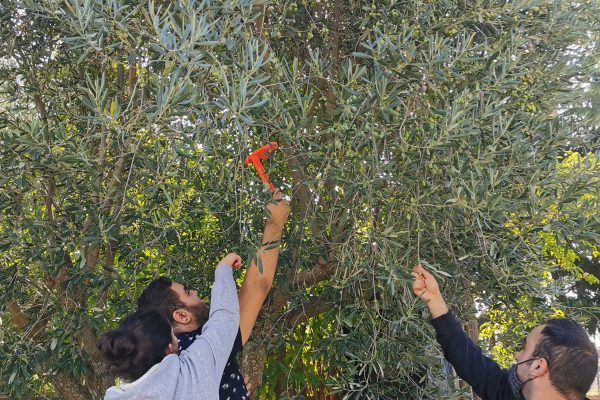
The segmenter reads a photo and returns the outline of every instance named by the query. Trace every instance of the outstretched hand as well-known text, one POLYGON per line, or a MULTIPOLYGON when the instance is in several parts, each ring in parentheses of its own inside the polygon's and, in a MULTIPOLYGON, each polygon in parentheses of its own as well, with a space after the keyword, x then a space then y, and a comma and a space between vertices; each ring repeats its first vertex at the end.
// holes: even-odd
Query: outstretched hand
POLYGON ((227 255, 217 264, 217 268, 221 266, 229 266, 235 269, 239 269, 242 265, 240 256, 234 253, 231 253, 227 255))
POLYGON ((412 287, 415 294, 420 298, 426 302, 428 302, 436 297, 441 297, 439 286, 434 276, 426 270, 425 270, 423 266, 419 264, 413 268, 412 273, 414 279, 412 287))
POLYGON ((276 190, 273 195, 275 202, 267 204, 267 208, 269 212, 269 218, 266 224, 276 224, 282 226, 285 222, 288 216, 290 210, 289 203, 284 197, 282 191, 276 190))
POLYGON ((417 265, 413 269, 411 273, 413 275, 414 279, 412 287, 414 293, 426 303, 433 319, 449 312, 439 288, 439 286, 434 276, 430 273, 421 265, 417 265))

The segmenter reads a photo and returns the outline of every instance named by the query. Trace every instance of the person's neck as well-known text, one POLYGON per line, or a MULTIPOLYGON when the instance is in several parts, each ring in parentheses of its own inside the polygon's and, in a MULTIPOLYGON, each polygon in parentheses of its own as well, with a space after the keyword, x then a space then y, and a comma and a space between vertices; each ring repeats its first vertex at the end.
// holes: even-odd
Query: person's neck
POLYGON ((177 335, 183 333, 193 332, 194 331, 201 327, 200 326, 196 321, 192 322, 188 323, 190 324, 177 324, 174 328, 174 333, 177 335))
POLYGON ((551 389, 552 390, 545 390, 537 391, 525 397, 528 400, 572 400, 571 398, 567 397, 555 390, 551 389))

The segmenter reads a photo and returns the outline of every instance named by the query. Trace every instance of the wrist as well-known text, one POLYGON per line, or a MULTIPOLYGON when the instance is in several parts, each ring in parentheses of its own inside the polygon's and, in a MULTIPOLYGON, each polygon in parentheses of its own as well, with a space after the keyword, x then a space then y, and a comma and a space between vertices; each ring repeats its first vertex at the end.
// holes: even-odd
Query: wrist
POLYGON ((274 249, 279 249, 281 246, 281 238, 271 238, 271 240, 264 240, 261 244, 260 250, 262 251, 274 249))
POLYGON ((432 319, 439 317, 449 312, 448 308, 443 297, 439 296, 440 297, 435 297, 427 301, 427 306, 431 315, 432 319))
POLYGON ((281 219, 270 217, 266 222, 265 226, 282 230, 285 222, 285 219, 279 220, 281 219))

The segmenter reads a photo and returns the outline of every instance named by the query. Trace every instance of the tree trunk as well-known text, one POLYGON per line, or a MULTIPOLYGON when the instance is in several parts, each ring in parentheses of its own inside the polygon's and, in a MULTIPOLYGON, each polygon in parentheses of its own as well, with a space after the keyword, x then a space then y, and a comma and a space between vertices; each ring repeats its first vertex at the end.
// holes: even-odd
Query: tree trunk
POLYGON ((51 381, 59 394, 60 398, 72 400, 86 400, 90 399, 90 393, 74 378, 68 374, 61 371, 52 377, 51 381))
MULTIPOLYGON (((276 378, 274 387, 276 398, 280 398, 283 394, 287 392, 287 388, 285 382, 286 374, 279 372, 276 378)), ((284 364, 286 352, 284 347, 281 347, 279 351, 278 360, 281 364, 284 364)))
POLYGON ((241 369, 244 378, 248 378, 254 389, 253 390, 252 398, 258 399, 257 395, 262 379, 265 363, 267 359, 267 352, 266 345, 263 341, 254 340, 247 342, 242 355, 241 369))

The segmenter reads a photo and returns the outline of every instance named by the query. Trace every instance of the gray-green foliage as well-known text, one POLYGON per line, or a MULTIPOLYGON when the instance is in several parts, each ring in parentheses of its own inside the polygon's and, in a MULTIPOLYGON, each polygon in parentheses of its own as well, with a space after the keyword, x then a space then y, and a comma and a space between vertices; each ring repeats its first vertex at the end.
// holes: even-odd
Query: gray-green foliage
MULTIPOLYGON (((410 268, 421 259, 445 282, 445 291, 461 316, 470 316, 474 297, 505 298, 507 293, 543 296, 540 276, 547 262, 532 236, 544 226, 545 212, 555 203, 561 176, 556 174, 557 157, 567 147, 598 145, 570 134, 586 126, 586 118, 563 120, 559 111, 580 99, 572 82, 589 75, 597 38, 599 8, 597 2, 481 1, 307 1, 295 2, 236 1, 5 1, 0 9, 0 191, 1 301, 3 312, 17 304, 29 320, 20 327, 16 318, 2 318, 0 390, 22 397, 35 392, 97 396, 111 379, 97 362, 92 339, 128 312, 147 280, 165 273, 207 290, 211 266, 225 251, 234 250, 251 257, 262 225, 264 195, 251 169, 241 166, 246 154, 262 143, 277 139, 283 148, 267 165, 272 178, 294 197, 274 297, 254 334, 259 347, 269 351, 260 397, 306 396, 328 387, 357 398, 441 398, 442 382, 439 357, 420 305, 410 292, 410 268)), ((590 228, 562 220, 560 232, 586 233, 590 228)))

